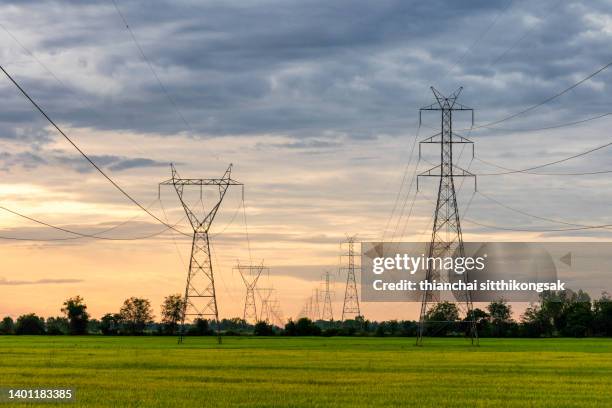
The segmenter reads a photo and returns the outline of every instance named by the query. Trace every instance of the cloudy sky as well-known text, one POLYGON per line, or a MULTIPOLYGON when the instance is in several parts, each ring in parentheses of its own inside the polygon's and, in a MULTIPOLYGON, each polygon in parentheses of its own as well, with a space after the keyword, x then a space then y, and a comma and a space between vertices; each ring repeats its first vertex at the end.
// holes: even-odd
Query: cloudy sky
MULTIPOLYGON (((271 268, 261 285, 274 287, 285 317, 297 315, 327 269, 335 275, 335 313, 339 316, 345 276, 337 274, 341 242, 347 234, 358 234, 361 240, 426 240, 431 226, 435 182, 425 179, 417 196, 412 174, 426 170, 437 157, 433 147, 426 146, 420 162, 413 142, 434 134, 440 118, 427 114, 418 128, 418 109, 433 102, 430 85, 447 94, 463 85, 460 102, 475 109, 476 125, 489 123, 519 112, 572 85, 611 61, 612 5, 609 1, 386 1, 115 1, 95 2, 37 1, 0 2, 0 63, 97 164, 156 215, 174 224, 184 216, 173 191, 162 190, 160 203, 157 184, 170 176, 168 163, 173 162, 184 177, 219 177, 232 162, 234 178, 245 184, 243 210, 241 189, 230 190, 212 229, 221 316, 240 316, 244 285, 232 267, 237 261, 262 260, 271 268)), ((123 239, 156 234, 151 239, 120 241, 82 239, 35 224, 2 210, 0 216, 0 314, 16 315, 32 311, 46 315, 57 314, 65 296, 83 294, 95 316, 117 310, 126 296, 150 297, 157 311, 162 296, 183 290, 191 240, 167 231, 117 192, 43 119, 4 76, 0 80, 0 205, 50 223, 89 234, 115 227, 101 235, 123 239)), ((608 230, 535 232, 572 226, 530 217, 496 204, 491 198, 522 212, 569 223, 593 225, 611 223, 609 174, 566 176, 518 174, 486 176, 503 170, 485 162, 516 170, 564 158, 608 142, 612 115, 578 125, 539 130, 612 112, 609 82, 612 74, 606 70, 559 98, 493 128, 483 127, 459 132, 475 141, 476 161, 469 150, 457 152, 459 165, 479 175, 477 195, 469 181, 458 192, 465 240, 606 240, 608 230), (536 231, 519 233, 483 225, 536 231)), ((533 172, 572 173, 612 170, 609 148, 533 172)), ((372 318, 416 318, 412 305, 363 304, 365 316, 372 318)), ((455 128, 469 128, 469 117, 457 114, 455 128)), ((199 191, 189 198, 199 206, 199 191)))

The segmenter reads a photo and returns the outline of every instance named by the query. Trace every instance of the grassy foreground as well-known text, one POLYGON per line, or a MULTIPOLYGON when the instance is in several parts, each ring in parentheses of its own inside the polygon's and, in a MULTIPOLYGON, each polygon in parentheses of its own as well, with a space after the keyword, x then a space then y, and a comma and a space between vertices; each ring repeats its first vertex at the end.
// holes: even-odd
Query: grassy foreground
POLYGON ((42 404, 52 406, 151 407, 267 406, 299 407, 354 406, 483 407, 536 407, 609 406, 612 402, 612 339, 482 339, 480 348, 471 348, 464 339, 427 339, 425 347, 416 348, 412 338, 224 338, 224 345, 218 346, 213 338, 189 338, 180 347, 174 338, 146 337, 36 337, 0 336, 0 387, 71 387, 76 389, 76 403, 42 404))

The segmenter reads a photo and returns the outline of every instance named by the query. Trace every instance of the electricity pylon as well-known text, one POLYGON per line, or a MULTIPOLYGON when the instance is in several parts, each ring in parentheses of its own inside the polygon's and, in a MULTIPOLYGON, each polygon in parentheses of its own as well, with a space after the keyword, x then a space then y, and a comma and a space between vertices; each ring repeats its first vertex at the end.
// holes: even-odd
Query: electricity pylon
POLYGON ((256 323, 258 320, 257 310, 255 296, 255 287, 261 275, 265 268, 263 262, 259 265, 240 265, 239 262, 234 269, 238 271, 246 287, 246 295, 243 315, 243 319, 247 322, 251 322, 256 323))
POLYGON ((282 327, 285 322, 284 319, 284 315, 280 307, 280 301, 276 298, 272 301, 270 311, 271 309, 271 314, 274 319, 274 325, 275 323, 278 327, 282 327))
POLYGON ((356 269, 358 269, 355 265, 355 254, 354 252, 355 236, 347 237, 348 251, 345 256, 348 258, 348 266, 340 269, 346 271, 347 277, 342 314, 342 321, 344 321, 347 315, 352 315, 354 318, 361 315, 360 310, 359 299, 355 274, 356 269))
POLYGON ((173 164, 171 164, 171 170, 172 178, 159 184, 161 185, 173 185, 187 217, 193 229, 192 249, 186 283, 181 320, 181 328, 179 343, 183 341, 185 321, 187 317, 200 318, 210 318, 215 320, 218 342, 221 343, 219 318, 213 271, 209 233, 210 228, 229 186, 242 184, 231 178, 231 163, 222 177, 215 179, 188 179, 180 177, 173 164), (196 186, 200 188, 200 197, 204 186, 214 186, 218 188, 218 196, 213 202, 212 208, 200 218, 191 210, 184 196, 184 190, 185 186, 196 186))
MULTIPOLYGON (((474 146, 472 141, 460 135, 454 133, 452 128, 453 112, 458 111, 467 111, 471 112, 472 127, 474 122, 474 110, 456 102, 462 90, 462 86, 447 98, 432 87, 430 87, 437 101, 419 110, 419 124, 421 120, 422 111, 441 111, 441 129, 439 133, 420 142, 420 144, 440 144, 440 164, 418 175, 417 180, 417 190, 419 177, 437 177, 439 181, 438 193, 430 245, 428 251, 430 257, 438 258, 453 257, 464 257, 465 255, 454 181, 454 177, 474 177, 474 184, 476 189, 476 179, 475 175, 453 164, 453 145, 466 143, 472 145, 472 156, 474 152, 474 146)), ((428 290, 423 293, 416 345, 422 345, 430 306, 440 301, 440 294, 428 290)), ((476 327, 476 323, 473 318, 473 306, 470 292, 466 291, 455 296, 459 306, 464 306, 466 319, 471 319, 469 330, 472 344, 478 344, 478 337, 476 327)), ((426 281, 431 282, 432 280, 441 281, 448 280, 448 277, 443 275, 440 270, 435 269, 436 262, 432 262, 426 272, 426 281)), ((469 282, 467 270, 463 275, 456 275, 465 281, 469 282)))
POLYGON ((314 292, 311 298, 311 305, 312 321, 317 321, 321 319, 320 306, 320 290, 317 288, 312 291, 314 292))
POLYGON ((259 321, 269 322, 271 314, 271 297, 274 290, 273 288, 256 288, 257 292, 261 300, 261 309, 259 317, 259 321))
POLYGON ((323 294, 324 300, 322 312, 321 319, 325 321, 333 321, 333 315, 331 299, 330 282, 330 274, 328 270, 325 274, 325 288, 323 294))

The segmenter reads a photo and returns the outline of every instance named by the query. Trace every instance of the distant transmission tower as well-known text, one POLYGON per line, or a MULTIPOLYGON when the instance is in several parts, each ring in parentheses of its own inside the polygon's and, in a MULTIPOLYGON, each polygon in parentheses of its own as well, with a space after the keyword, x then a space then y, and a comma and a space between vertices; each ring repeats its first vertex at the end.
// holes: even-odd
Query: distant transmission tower
MULTIPOLYGON (((473 142, 462 136, 453 133, 452 127, 453 111, 471 111, 472 127, 474 122, 474 114, 472 109, 455 102, 462 90, 461 87, 448 97, 444 96, 432 86, 431 88, 437 102, 420 109, 419 116, 420 123, 422 111, 441 111, 441 132, 420 142, 440 145, 440 164, 417 176, 417 190, 419 177, 439 177, 439 186, 432 233, 428 256, 438 258, 465 256, 454 182, 454 177, 474 177, 474 183, 476 188, 476 180, 475 175, 454 165, 453 160, 453 145, 467 143, 472 145, 472 156, 474 152, 473 142)), ((430 307, 440 301, 440 293, 427 290, 423 295, 417 339, 417 345, 422 345, 430 307)), ((476 324, 473 318, 473 306, 470 291, 465 291, 456 297, 460 306, 464 305, 466 318, 470 320, 469 334, 473 345, 478 343, 476 324)), ((426 281, 431 282, 435 280, 439 282, 449 278, 436 269, 433 261, 426 272, 426 281)), ((467 271, 459 277, 465 281, 469 281, 467 271)))
POLYGON ((262 261, 261 265, 240 265, 239 262, 234 269, 238 270, 243 281, 246 287, 246 295, 243 315, 243 319, 247 322, 257 323, 258 319, 255 295, 255 287, 261 275, 265 268, 262 261))
POLYGON ((323 294, 324 301, 321 319, 325 321, 333 321, 333 315, 331 299, 330 282, 330 274, 328 270, 325 274, 325 288, 323 294))
POLYGON ((231 178, 231 163, 222 177, 217 179, 181 179, 172 163, 171 166, 172 178, 159 184, 161 185, 172 185, 175 189, 189 221, 193 229, 192 249, 186 283, 181 321, 181 330, 179 342, 183 341, 185 320, 189 317, 198 318, 208 318, 215 319, 218 342, 221 343, 219 318, 215 288, 209 237, 209 230, 226 193, 230 185, 243 185, 231 178), (212 207, 200 220, 189 207, 184 194, 184 186, 196 186, 200 188, 200 197, 204 186, 216 186, 218 190, 218 197, 214 202, 212 207))
POLYGON ((280 301, 276 298, 272 301, 271 308, 271 314, 273 318, 274 322, 278 327, 282 327, 284 325, 285 321, 284 315, 281 309, 280 305, 280 301))
POLYGON ((316 321, 321 319, 320 306, 320 291, 317 287, 317 289, 314 289, 313 294, 311 297, 311 307, 312 321, 316 321))
POLYGON ((342 314, 342 322, 349 314, 354 317, 361 316, 357 286, 355 274, 356 269, 355 262, 355 251, 354 253, 355 236, 347 237, 348 251, 345 256, 348 258, 348 266, 342 269, 346 271, 347 277, 342 314))
POLYGON ((261 309, 259 317, 259 321, 268 322, 270 321, 272 312, 271 305, 271 297, 274 290, 273 288, 257 288, 257 291, 260 297, 261 301, 261 309))

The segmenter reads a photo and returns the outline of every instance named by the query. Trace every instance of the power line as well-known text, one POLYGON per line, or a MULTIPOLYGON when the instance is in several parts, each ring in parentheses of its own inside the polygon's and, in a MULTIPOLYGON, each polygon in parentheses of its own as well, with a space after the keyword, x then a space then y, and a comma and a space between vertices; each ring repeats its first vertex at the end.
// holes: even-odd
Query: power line
POLYGON ((606 170, 586 172, 577 172, 555 173, 540 173, 525 171, 520 171, 495 164, 485 160, 475 157, 475 159, 483 163, 507 171, 500 173, 479 173, 476 175, 483 176, 502 175, 507 174, 518 173, 534 175, 545 176, 577 176, 590 175, 607 174, 612 173, 612 170, 606 170))
MULTIPOLYGON (((603 149, 612 145, 612 141, 602 145, 600 145, 586 151, 572 155, 568 157, 550 162, 522 169, 516 170, 508 169, 508 171, 496 173, 481 173, 477 175, 481 176, 493 176, 510 174, 519 173, 527 173, 534 170, 565 162, 576 158, 584 156, 599 150, 603 149)), ((491 165, 502 168, 501 166, 498 166, 488 162, 483 161, 482 159, 477 159, 491 165)), ((580 175, 578 174, 564 174, 567 175, 580 175)), ((531 174, 539 174, 537 173, 528 173, 531 174)), ((591 173, 594 174, 600 174, 598 173, 591 173)), ((541 175, 545 174, 539 173, 541 175)))
POLYGON ((503 9, 498 12, 496 16, 486 28, 485 30, 480 33, 469 47, 465 51, 461 56, 447 71, 444 76, 445 77, 454 70, 456 66, 460 64, 467 55, 483 38, 485 38, 488 33, 498 21, 503 14, 507 11, 512 4, 514 0, 509 0, 507 4, 503 9))
POLYGON ((479 191, 478 190, 479 195, 480 195, 492 202, 504 208, 522 215, 541 220, 553 223, 556 223, 575 227, 588 228, 608 228, 608 225, 590 225, 580 224, 568 222, 562 220, 554 219, 549 218, 532 214, 522 210, 514 208, 502 202, 479 191))
POLYGON ((160 88, 172 105, 180 118, 183 122, 191 131, 195 133, 194 129, 189 122, 188 122, 178 106, 176 102, 172 97, 163 83, 159 77, 150 60, 145 54, 143 49, 137 39, 133 31, 129 25, 126 18, 119 8, 115 0, 111 0, 118 14, 123 22, 131 37, 143 60, 145 61, 156 80, 160 88))
MULTIPOLYGON (((381 241, 384 241, 389 225, 395 214, 405 183, 409 168, 412 163, 414 153, 417 141, 420 133, 421 123, 419 123, 413 139, 411 149, 409 154, 409 158, 404 169, 403 175, 401 180, 400 187, 395 198, 394 206, 383 231, 383 235, 381 241)), ((410 190, 412 187, 412 183, 416 173, 416 167, 413 173, 410 185, 411 185, 410 190)), ((404 210, 406 201, 405 200, 402 209, 402 215, 404 210)), ((407 193, 406 200, 407 200, 410 193, 409 189, 407 193)), ((397 230, 397 223, 393 234, 395 236, 395 230, 397 230)), ((400 222, 401 216, 398 219, 398 223, 400 222)), ((415 165, 418 166, 418 163, 415 165)))
MULTIPOLYGON (((136 237, 108 237, 100 236, 99 234, 109 231, 118 227, 119 225, 114 226, 109 229, 102 231, 97 234, 91 234, 83 233, 55 225, 49 223, 21 213, 0 205, 0 209, 7 212, 35 223, 60 231, 75 235, 75 237, 44 239, 41 240, 45 241, 58 241, 74 239, 87 238, 114 241, 127 241, 145 239, 160 235, 169 230, 169 228, 165 228, 162 230, 154 233, 136 237)), ((34 241, 39 241, 39 239, 30 239, 2 236, 0 239, 10 239, 34 241)), ((181 219, 174 225, 177 225, 183 220, 181 219)))
MULTIPOLYGON (((530 28, 514 42, 500 54, 490 62, 486 67, 490 67, 497 63, 501 60, 521 42, 531 34, 537 26, 539 25, 535 24, 530 28)), ((557 8, 557 6, 564 0, 559 0, 553 4, 553 6, 547 9, 546 13, 547 17, 551 12, 557 8)))
MULTIPOLYGON (((568 127, 588 122, 606 117, 612 115, 612 112, 605 113, 574 121, 560 124, 534 128, 510 129, 512 128, 484 127, 480 128, 489 130, 509 132, 533 132, 545 130, 560 129, 558 128, 568 127)), ((465 130, 464 128, 460 130, 465 130)))
POLYGON ((561 91, 549 97, 538 103, 520 111, 511 115, 498 120, 481 125, 475 126, 474 129, 477 129, 485 127, 490 127, 509 120, 529 112, 559 97, 563 95, 573 89, 579 86, 583 83, 589 80, 607 69, 612 66, 612 62, 610 62, 600 68, 579 81, 575 83, 561 91))
POLYGON ((554 232, 575 231, 597 229, 606 229, 612 226, 612 224, 607 224, 596 226, 590 226, 570 228, 543 229, 530 229, 519 227, 513 227, 501 226, 489 224, 478 222, 472 219, 467 218, 463 218, 463 220, 476 225, 491 229, 495 229, 500 230, 516 232, 554 232))
POLYGON ((24 96, 44 117, 82 156, 105 178, 120 192, 133 203, 150 216, 162 224, 186 236, 191 236, 183 232, 173 226, 166 223, 146 208, 121 187, 109 176, 85 153, 72 140, 46 113, 12 77, 0 64, 0 68, 7 77, 19 90, 24 96))

